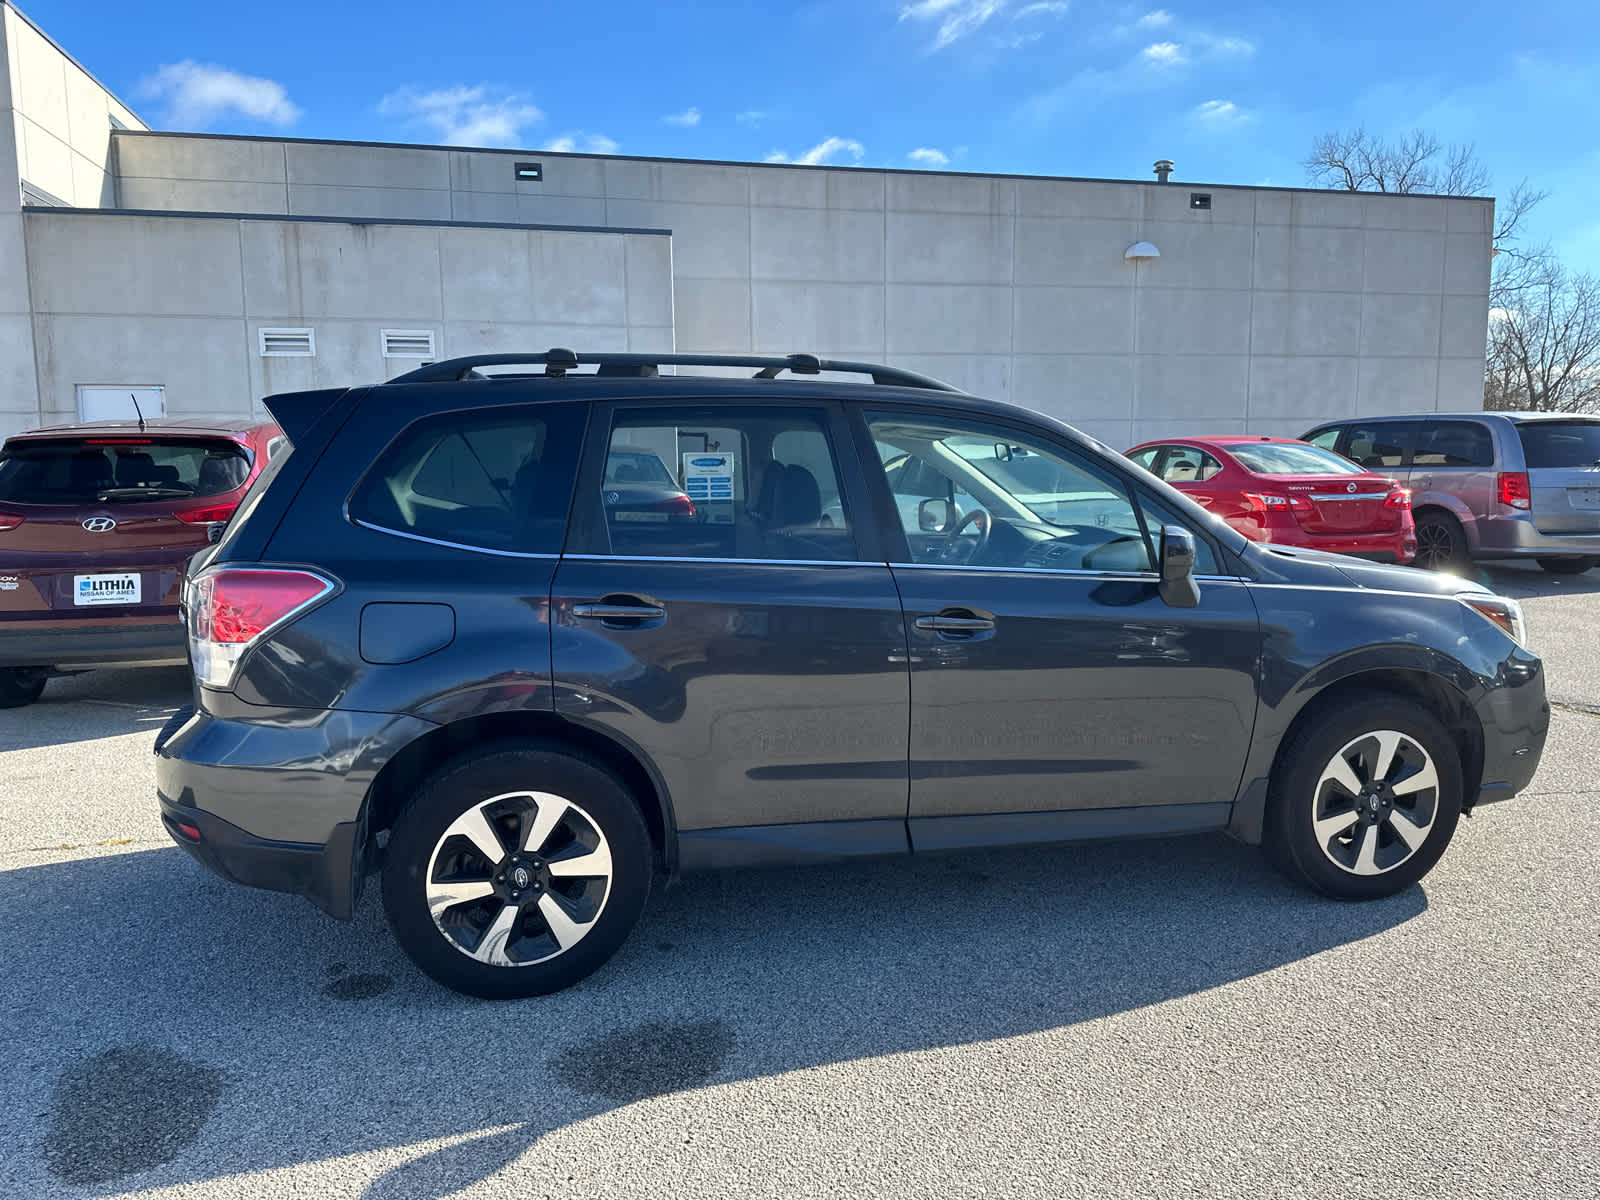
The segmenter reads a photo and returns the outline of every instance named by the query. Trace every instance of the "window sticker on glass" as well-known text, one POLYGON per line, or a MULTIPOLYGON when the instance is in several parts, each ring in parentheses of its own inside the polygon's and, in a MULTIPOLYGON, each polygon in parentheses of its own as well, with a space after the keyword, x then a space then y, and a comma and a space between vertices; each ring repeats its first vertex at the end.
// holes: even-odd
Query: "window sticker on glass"
POLYGON ((684 452, 682 456, 683 464, 684 489, 693 501, 733 500, 733 481, 735 470, 735 455, 731 453, 684 452))

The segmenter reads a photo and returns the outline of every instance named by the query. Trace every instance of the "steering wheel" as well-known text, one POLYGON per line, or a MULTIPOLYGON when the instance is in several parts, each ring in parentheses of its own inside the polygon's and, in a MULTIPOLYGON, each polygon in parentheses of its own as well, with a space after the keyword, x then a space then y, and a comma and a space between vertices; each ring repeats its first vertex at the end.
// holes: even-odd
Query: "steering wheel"
POLYGON ((971 563, 977 561, 987 545, 993 525, 990 515, 983 509, 975 509, 963 515, 945 534, 947 540, 941 556, 945 562, 960 562, 971 563), (978 530, 977 538, 962 553, 964 546, 961 538, 968 525, 976 525, 978 530))

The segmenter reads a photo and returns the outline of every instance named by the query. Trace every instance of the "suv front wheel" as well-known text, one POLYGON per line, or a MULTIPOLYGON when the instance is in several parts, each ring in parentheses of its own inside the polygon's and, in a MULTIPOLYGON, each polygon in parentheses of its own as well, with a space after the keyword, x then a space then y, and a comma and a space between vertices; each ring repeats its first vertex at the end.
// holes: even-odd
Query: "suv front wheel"
POLYGON ((451 761, 427 781, 396 821, 387 847, 382 879, 384 904, 395 937, 419 968, 448 988, 487 999, 514 998, 549 993, 574 984, 602 966, 623 943, 642 911, 653 879, 653 857, 648 832, 634 799, 616 778, 594 762, 564 753, 501 743, 451 761))
POLYGON ((1411 700, 1385 693, 1365 693, 1335 700, 1310 717, 1285 745, 1273 781, 1266 834, 1267 853, 1287 876, 1338 899, 1373 899, 1392 895, 1416 883, 1439 861, 1453 835, 1461 811, 1462 779, 1459 750, 1445 728, 1429 711, 1411 700))

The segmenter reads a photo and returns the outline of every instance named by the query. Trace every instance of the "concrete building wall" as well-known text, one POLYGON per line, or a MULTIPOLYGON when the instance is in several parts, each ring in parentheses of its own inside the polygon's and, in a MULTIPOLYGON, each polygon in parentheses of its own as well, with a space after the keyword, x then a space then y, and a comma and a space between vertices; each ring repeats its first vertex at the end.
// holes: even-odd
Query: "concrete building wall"
POLYGON ((669 229, 672 233, 677 346, 707 352, 812 350, 827 355, 879 359, 939 376, 973 391, 1057 415, 1119 447, 1180 430, 1297 434, 1315 420, 1354 413, 1481 406, 1492 200, 1165 184, 684 162, 433 148, 119 133, 120 191, 125 206, 170 210, 239 210, 427 221, 542 221, 669 229), (533 158, 544 167, 540 183, 517 182, 513 164, 533 158), (1130 263, 1123 253, 1136 240, 1155 243, 1160 258, 1130 263), (1190 208, 1191 190, 1213 195, 1209 211, 1190 208))
POLYGON ((274 392, 376 381, 414 368, 421 360, 383 358, 382 329, 433 330, 439 356, 562 344, 613 350, 669 350, 672 346, 671 243, 662 235, 198 217, 153 217, 37 208, 23 214, 39 375, 40 408, 24 420, 5 415, 5 434, 41 420, 76 420, 76 386, 88 384, 164 385, 168 415, 238 415, 258 411, 259 398, 274 392), (262 327, 314 329, 315 357, 265 357, 259 352, 262 327))

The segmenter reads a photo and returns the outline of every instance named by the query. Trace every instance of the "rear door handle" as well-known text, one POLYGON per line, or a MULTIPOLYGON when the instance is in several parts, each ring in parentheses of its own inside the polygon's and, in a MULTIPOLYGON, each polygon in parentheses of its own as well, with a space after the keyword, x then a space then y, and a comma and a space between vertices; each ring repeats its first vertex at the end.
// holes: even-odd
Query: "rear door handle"
POLYGON ((925 616, 916 618, 914 623, 917 629, 949 633, 970 633, 992 631, 995 627, 995 622, 989 618, 945 616, 925 616))
POLYGON ((642 604, 614 604, 598 602, 575 603, 572 610, 578 618, 605 620, 643 620, 658 619, 665 616, 665 610, 662 606, 642 604))

